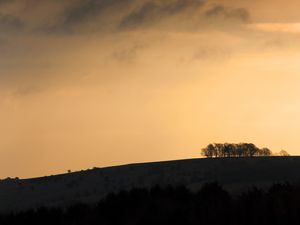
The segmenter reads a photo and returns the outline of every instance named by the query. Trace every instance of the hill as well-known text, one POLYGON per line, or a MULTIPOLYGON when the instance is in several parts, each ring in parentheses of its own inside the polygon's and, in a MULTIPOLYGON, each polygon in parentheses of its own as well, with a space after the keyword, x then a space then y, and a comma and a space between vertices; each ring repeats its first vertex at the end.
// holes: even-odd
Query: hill
POLYGON ((93 203, 98 201, 109 193, 130 189, 134 187, 150 187, 156 185, 166 186, 167 185, 185 185, 192 190, 196 190, 204 183, 216 181, 232 192, 237 192, 245 189, 250 186, 266 187, 274 183, 287 181, 292 183, 300 181, 300 157, 259 157, 255 158, 229 158, 207 159, 192 159, 161 162, 134 164, 103 168, 97 168, 90 170, 38 178, 18 180, 14 179, 10 180, 4 180, 0 182, 0 211, 5 212, 13 210, 15 211, 44 206, 63 206, 79 202, 93 203))

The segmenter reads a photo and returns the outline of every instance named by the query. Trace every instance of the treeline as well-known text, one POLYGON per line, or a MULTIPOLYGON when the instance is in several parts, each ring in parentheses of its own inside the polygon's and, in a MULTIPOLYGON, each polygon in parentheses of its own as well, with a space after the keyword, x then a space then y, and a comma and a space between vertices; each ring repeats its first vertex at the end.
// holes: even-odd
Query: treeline
POLYGON ((100 225, 164 225, 168 224, 177 225, 254 225, 261 225, 270 224, 274 225, 291 224, 299 224, 300 218, 300 186, 288 184, 276 184, 266 190, 259 189, 255 187, 238 195, 232 195, 216 183, 204 184, 198 192, 192 192, 183 186, 177 187, 154 187, 150 189, 134 189, 130 191, 123 191, 117 194, 111 194, 93 207, 85 204, 76 204, 65 209, 57 208, 40 208, 40 209, 0 216, 0 225, 22 225, 26 224, 35 225, 100 225))
POLYGON ((207 158, 211 158, 216 157, 214 158, 223 157, 244 157, 265 156, 270 156, 272 155, 272 151, 270 149, 266 148, 261 148, 261 149, 255 146, 254 144, 250 143, 241 143, 237 144, 227 143, 223 144, 215 143, 214 144, 210 144, 206 147, 201 150, 201 155, 207 157, 207 158))

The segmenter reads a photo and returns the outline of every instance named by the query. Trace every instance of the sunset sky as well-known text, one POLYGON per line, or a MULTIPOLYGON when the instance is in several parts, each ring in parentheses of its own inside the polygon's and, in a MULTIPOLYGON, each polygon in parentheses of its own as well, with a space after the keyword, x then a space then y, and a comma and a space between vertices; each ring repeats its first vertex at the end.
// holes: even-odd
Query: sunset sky
POLYGON ((294 0, 87 0, 0 0, 0 178, 11 177, 33 177, 61 173, 89 168, 139 162, 199 157, 201 148, 212 142, 253 142, 259 147, 269 147, 274 153, 283 149, 294 155, 300 154, 300 0, 294 0))

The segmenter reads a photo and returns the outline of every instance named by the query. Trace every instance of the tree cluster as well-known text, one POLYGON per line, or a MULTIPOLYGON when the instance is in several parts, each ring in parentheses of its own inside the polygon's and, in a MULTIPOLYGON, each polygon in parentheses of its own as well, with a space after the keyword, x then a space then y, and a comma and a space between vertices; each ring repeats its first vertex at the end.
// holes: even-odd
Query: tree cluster
POLYGON ((263 148, 261 149, 255 146, 254 144, 250 143, 241 143, 237 144, 227 143, 223 144, 217 143, 213 143, 215 144, 210 144, 206 147, 201 150, 201 155, 207 157, 207 158, 234 157, 245 157, 264 156, 268 156, 272 155, 272 151, 267 148, 263 148))
POLYGON ((164 225, 168 224, 177 225, 229 225, 261 225, 270 224, 274 225, 291 224, 299 224, 300 218, 300 189, 299 185, 281 184, 277 184, 265 190, 254 187, 239 194, 231 194, 224 189, 218 183, 209 183, 202 186, 200 190, 196 192, 190 190, 183 186, 175 187, 154 187, 150 189, 134 189, 127 191, 123 191, 117 194, 111 194, 96 205, 76 204, 66 208, 41 208, 24 212, 0 215, 0 225, 22 225, 26 224, 35 225, 100 225, 164 225))

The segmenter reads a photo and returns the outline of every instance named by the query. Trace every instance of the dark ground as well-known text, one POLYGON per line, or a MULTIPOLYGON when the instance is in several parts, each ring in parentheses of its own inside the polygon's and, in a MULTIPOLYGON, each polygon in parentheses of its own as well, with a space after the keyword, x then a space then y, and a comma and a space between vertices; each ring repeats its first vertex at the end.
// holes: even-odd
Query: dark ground
POLYGON ((259 158, 229 158, 207 159, 193 159, 173 161, 137 164, 95 169, 72 173, 25 180, 2 180, 0 183, 0 212, 7 212, 13 210, 23 210, 45 206, 66 206, 78 202, 95 203, 102 199, 109 193, 116 193, 122 190, 128 190, 134 188, 149 188, 156 185, 164 186, 171 185, 183 185, 193 191, 197 191, 203 184, 216 181, 231 193, 237 194, 254 185, 258 187, 267 187, 275 183, 284 182, 296 183, 300 181, 300 157, 263 157, 259 158))

